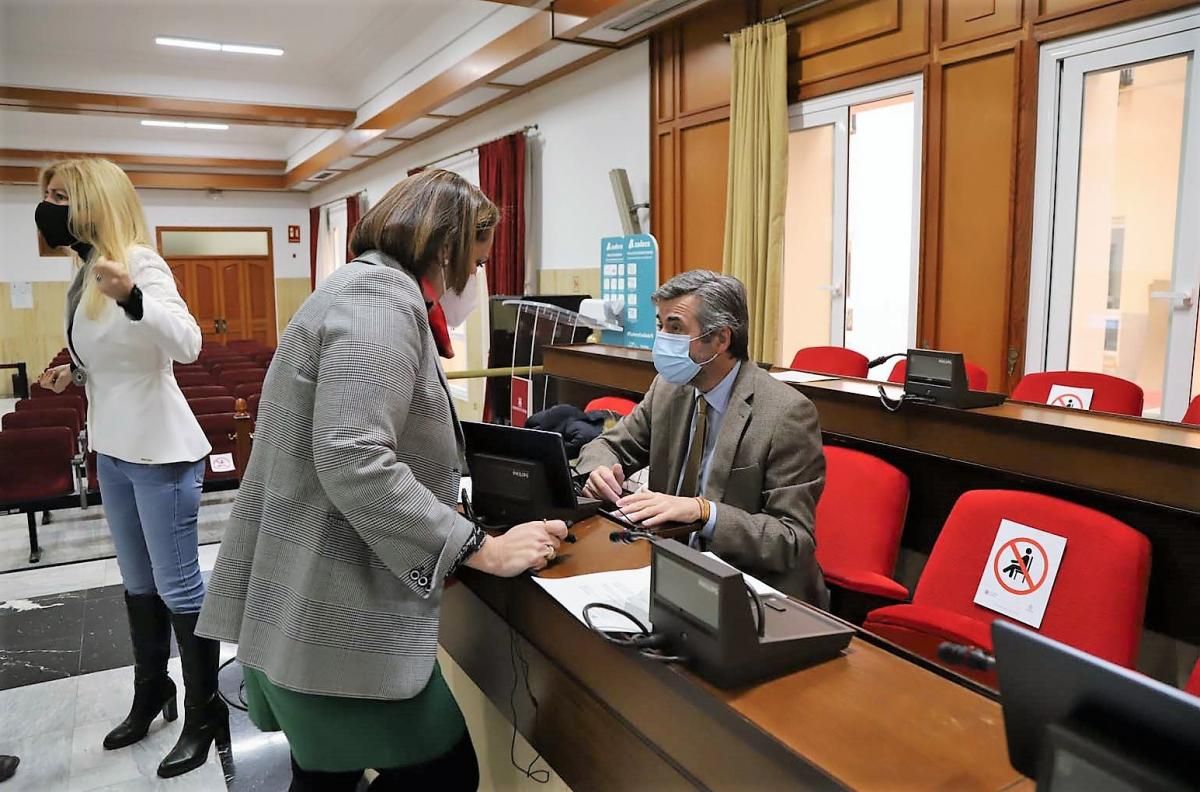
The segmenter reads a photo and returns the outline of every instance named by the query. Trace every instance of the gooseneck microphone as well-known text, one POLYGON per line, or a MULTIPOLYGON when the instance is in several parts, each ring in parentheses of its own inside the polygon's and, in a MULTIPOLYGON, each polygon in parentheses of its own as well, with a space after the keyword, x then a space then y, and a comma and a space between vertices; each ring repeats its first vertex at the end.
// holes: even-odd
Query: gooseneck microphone
POLYGON ((937 653, 939 659, 946 663, 984 672, 992 671, 996 662, 994 656, 977 647, 949 642, 943 642, 938 646, 937 653))

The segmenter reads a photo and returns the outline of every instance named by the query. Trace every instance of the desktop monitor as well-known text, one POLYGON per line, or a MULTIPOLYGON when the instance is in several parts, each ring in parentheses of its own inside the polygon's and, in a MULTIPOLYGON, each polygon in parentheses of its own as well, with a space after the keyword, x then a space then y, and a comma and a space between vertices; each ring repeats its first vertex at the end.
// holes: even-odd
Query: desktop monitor
POLYGON ((1029 629, 998 620, 992 626, 998 679, 1010 760, 1014 769, 1037 781, 1042 792, 1120 792, 1136 790, 1179 792, 1200 788, 1200 699, 1140 674, 1045 637, 1029 629))
POLYGON ((486 524, 494 526, 509 526, 532 520, 549 519, 575 519, 580 509, 562 437, 557 433, 488 423, 462 422, 466 459, 472 481, 472 505, 478 517, 486 524))

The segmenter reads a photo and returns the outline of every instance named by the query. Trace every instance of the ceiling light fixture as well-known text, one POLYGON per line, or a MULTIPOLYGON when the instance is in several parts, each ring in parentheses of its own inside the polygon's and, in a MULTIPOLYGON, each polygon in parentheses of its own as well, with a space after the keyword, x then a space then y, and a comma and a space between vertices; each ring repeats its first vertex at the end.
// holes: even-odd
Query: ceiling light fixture
POLYGON ((192 122, 157 120, 148 120, 141 120, 141 126, 154 127, 181 128, 192 129, 219 130, 228 130, 229 125, 220 123, 202 122, 192 122))
POLYGON ((275 56, 281 56, 285 53, 282 48, 240 44, 227 44, 200 40, 171 37, 155 37, 155 43, 159 45, 214 51, 275 56))

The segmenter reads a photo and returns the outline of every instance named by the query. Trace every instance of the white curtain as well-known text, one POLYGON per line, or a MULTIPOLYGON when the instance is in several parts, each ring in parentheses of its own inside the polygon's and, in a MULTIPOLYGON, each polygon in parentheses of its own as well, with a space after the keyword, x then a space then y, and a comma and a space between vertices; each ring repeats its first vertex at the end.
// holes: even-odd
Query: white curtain
POLYGON ((320 208, 317 240, 316 281, 318 285, 338 268, 344 261, 344 256, 336 255, 336 242, 335 235, 330 226, 330 215, 329 206, 324 206, 320 208))

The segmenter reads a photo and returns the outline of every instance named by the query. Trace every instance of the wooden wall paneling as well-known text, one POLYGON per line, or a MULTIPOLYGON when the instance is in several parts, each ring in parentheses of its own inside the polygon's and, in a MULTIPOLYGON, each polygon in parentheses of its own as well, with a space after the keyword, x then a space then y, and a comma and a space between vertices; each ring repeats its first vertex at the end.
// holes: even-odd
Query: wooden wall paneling
POLYGON ((678 98, 677 115, 681 117, 694 113, 730 105, 731 47, 724 34, 741 28, 748 22, 744 3, 739 0, 728 0, 712 7, 704 13, 691 16, 683 20, 679 27, 678 98))
MULTIPOLYGON (((941 73, 938 85, 940 104, 940 149, 931 149, 931 156, 940 157, 937 188, 929 193, 931 221, 926 227, 937 246, 929 252, 936 258, 937 291, 925 293, 926 309, 936 310, 934 345, 963 352, 968 359, 988 369, 990 383, 1003 383, 1007 345, 1013 238, 1012 225, 1016 172, 1016 142, 1019 89, 1019 57, 1015 48, 969 60, 934 66, 941 73)), ((926 329, 931 320, 926 312, 926 329)))
POLYGON ((680 130, 678 143, 681 168, 677 201, 681 222, 676 270, 709 269, 720 270, 722 266, 728 175, 729 120, 727 118, 680 130))
MULTIPOLYGON (((0 362, 26 362, 29 381, 34 382, 50 361, 65 345, 65 316, 66 296, 69 285, 68 281, 50 281, 46 282, 32 282, 33 306, 30 310, 12 308, 11 293, 12 283, 0 282, 0 345, 0 362)), ((15 370, 1 370, 0 375, 0 397, 13 397, 11 377, 15 370)))
POLYGON ((1060 8, 1059 12, 1043 14, 1035 20, 1034 37, 1037 41, 1047 41, 1100 29, 1177 10, 1196 6, 1195 0, 1114 0, 1106 3, 1091 4, 1072 8, 1065 3, 1053 2, 1050 7, 1060 8))
POLYGON ((247 337, 251 338, 271 347, 276 346, 275 295, 273 269, 269 258, 245 260, 247 287, 247 296, 248 318, 247 337))
POLYGON ((677 155, 676 146, 677 134, 672 128, 658 131, 653 142, 652 153, 654 168, 652 173, 651 230, 659 243, 660 255, 660 283, 679 271, 676 266, 677 256, 677 239, 675 231, 678 219, 677 210, 677 155))
POLYGON ((1017 29, 1022 25, 1022 0, 934 0, 933 18, 940 29, 940 35, 935 34, 935 38, 943 47, 958 44, 1017 29))
POLYGON ((1041 19, 1058 17, 1073 14, 1119 3, 1122 0, 1040 0, 1038 10, 1038 17, 1041 19))
POLYGON ((299 278, 280 278, 275 281, 275 295, 277 338, 282 335, 291 319, 302 304, 312 293, 309 276, 299 278))
POLYGON ((675 76, 678 29, 673 27, 662 31, 652 37, 650 47, 651 99, 651 116, 657 124, 669 122, 675 118, 675 107, 676 81, 675 76))
POLYGON ((801 59, 875 38, 887 34, 898 32, 901 28, 901 0, 869 0, 850 6, 836 14, 826 14, 810 22, 802 23, 803 32, 794 43, 798 45, 793 51, 794 55, 801 59))
POLYGON ((845 45, 800 58, 800 83, 820 81, 926 53, 929 49, 929 0, 870 0, 865 5, 855 6, 843 13, 824 16, 797 26, 791 34, 793 39, 789 46, 794 55, 800 56, 804 42, 811 38, 826 42, 847 41, 845 45), (879 33, 889 26, 889 21, 898 10, 899 28, 891 32, 879 33))

